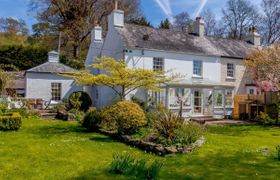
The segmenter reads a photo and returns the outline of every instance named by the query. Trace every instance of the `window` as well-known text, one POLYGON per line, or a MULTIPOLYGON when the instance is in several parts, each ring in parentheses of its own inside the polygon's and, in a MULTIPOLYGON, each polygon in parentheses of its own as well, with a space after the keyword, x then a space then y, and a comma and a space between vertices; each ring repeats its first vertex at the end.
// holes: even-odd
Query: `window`
POLYGON ((226 106, 228 106, 232 107, 233 105, 233 90, 226 90, 226 95, 225 93, 226 97, 226 106))
POLYGON ((163 71, 164 69, 164 59, 162 58, 154 58, 153 61, 153 70, 156 71, 163 71))
POLYGON ((235 74, 235 69, 234 64, 228 63, 227 66, 227 77, 230 78, 234 78, 235 74))
POLYGON ((194 113, 201 113, 202 111, 202 94, 201 90, 195 90, 194 93, 194 113))
POLYGON ((218 107, 222 107, 224 103, 224 95, 223 90, 215 90, 214 98, 215 102, 215 106, 218 107))
POLYGON ((250 89, 249 92, 249 94, 253 95, 254 93, 255 95, 255 90, 254 89, 250 89))
POLYGON ((195 61, 197 60, 193 61, 193 75, 198 76, 202 76, 202 61, 195 61))
POLYGON ((52 95, 51 93, 52 97, 52 100, 55 101, 60 101, 61 99, 61 83, 51 83, 51 91, 52 95))
POLYGON ((182 99, 183 105, 183 107, 190 107, 191 105, 191 89, 187 88, 170 88, 169 91, 169 107, 172 108, 180 108, 180 99, 182 99))

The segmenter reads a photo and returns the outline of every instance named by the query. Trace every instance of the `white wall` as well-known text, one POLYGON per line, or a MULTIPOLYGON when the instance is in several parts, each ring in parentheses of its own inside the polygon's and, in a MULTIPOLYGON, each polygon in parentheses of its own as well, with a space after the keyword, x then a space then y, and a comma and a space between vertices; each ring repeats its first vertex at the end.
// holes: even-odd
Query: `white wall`
MULTIPOLYGON (((105 39, 104 42, 100 55, 103 56, 111 57, 115 59, 123 59, 124 57, 124 53, 123 51, 124 49, 122 40, 117 31, 115 28, 109 28, 109 30, 105 39)), ((118 99, 115 98, 117 98, 115 93, 111 88, 99 86, 97 87, 93 87, 93 91, 91 91, 95 94, 93 95, 94 103, 98 108, 105 107, 112 104, 112 103, 118 99)), ((99 73, 103 73, 105 72, 101 72, 99 73)))
POLYGON ((73 79, 71 79, 48 73, 35 73, 27 72, 26 75, 26 93, 25 97, 28 98, 35 98, 42 99, 46 101, 52 100, 51 99, 51 83, 62 83, 61 91, 61 98, 67 98, 74 92, 83 91, 83 87, 79 86, 76 85, 73 79))
POLYGON ((129 52, 125 54, 125 58, 127 63, 130 68, 138 68, 153 69, 153 57, 159 57, 164 58, 165 68, 165 72, 170 70, 175 73, 179 73, 185 76, 185 79, 191 79, 193 75, 193 60, 199 60, 203 62, 203 78, 216 82, 220 82, 221 78, 221 67, 220 58, 218 57, 205 56, 193 55, 182 53, 177 53, 157 51, 145 50, 144 51, 138 50, 132 50, 131 54, 129 52))

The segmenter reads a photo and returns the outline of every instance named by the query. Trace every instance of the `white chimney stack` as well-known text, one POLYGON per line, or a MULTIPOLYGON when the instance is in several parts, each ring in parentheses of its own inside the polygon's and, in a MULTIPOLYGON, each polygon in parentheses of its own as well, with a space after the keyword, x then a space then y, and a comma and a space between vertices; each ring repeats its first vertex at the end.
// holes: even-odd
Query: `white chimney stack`
POLYGON ((110 14, 108 18, 109 28, 115 27, 116 28, 123 28, 124 26, 124 11, 120 10, 118 10, 118 1, 115 1, 115 10, 110 14))
POLYGON ((249 34, 246 40, 248 40, 246 41, 252 44, 256 47, 262 46, 261 45, 261 39, 260 34, 258 34, 256 29, 255 27, 251 27, 250 29, 249 27, 249 34))
POLYGON ((203 37, 205 34, 205 23, 202 17, 197 17, 195 22, 194 23, 194 28, 193 26, 194 30, 193 28, 195 34, 199 36, 199 37, 203 37))
POLYGON ((95 26, 91 32, 91 42, 102 42, 103 38, 102 37, 102 26, 101 28, 98 24, 97 26, 95 26))
POLYGON ((48 53, 48 62, 53 62, 58 63, 59 61, 59 53, 55 51, 52 51, 48 53))

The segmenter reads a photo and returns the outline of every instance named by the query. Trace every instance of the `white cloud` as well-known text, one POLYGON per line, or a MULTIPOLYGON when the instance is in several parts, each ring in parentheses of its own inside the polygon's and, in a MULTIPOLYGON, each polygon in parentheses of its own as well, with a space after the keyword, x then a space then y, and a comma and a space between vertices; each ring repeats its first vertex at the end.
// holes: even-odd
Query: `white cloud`
POLYGON ((171 22, 172 24, 174 21, 174 19, 172 9, 170 4, 170 0, 155 0, 155 1, 167 17, 171 22))
POLYGON ((203 10, 208 1, 209 0, 201 0, 201 1, 198 7, 194 13, 193 16, 194 18, 199 16, 203 10))

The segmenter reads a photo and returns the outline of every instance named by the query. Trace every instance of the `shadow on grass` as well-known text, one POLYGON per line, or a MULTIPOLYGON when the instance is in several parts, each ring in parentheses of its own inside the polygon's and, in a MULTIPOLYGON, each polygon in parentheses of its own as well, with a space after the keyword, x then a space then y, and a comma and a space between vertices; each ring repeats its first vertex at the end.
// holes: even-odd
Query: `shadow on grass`
POLYGON ((117 142, 109 137, 105 136, 93 136, 95 137, 91 137, 90 140, 98 142, 110 143, 111 142, 117 142))
POLYGON ((29 132, 35 135, 39 135, 41 137, 48 137, 52 136, 63 135, 71 133, 78 133, 82 134, 82 133, 86 134, 87 133, 85 129, 81 127, 77 124, 66 124, 68 125, 62 124, 64 125, 58 124, 52 124, 50 125, 40 126, 32 127, 28 129, 29 132))

